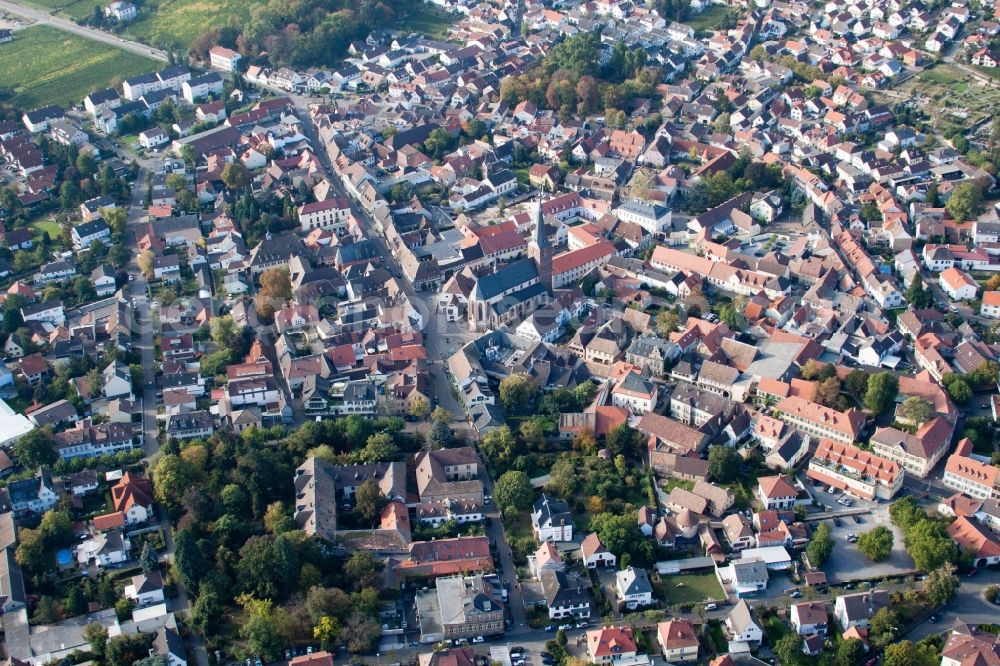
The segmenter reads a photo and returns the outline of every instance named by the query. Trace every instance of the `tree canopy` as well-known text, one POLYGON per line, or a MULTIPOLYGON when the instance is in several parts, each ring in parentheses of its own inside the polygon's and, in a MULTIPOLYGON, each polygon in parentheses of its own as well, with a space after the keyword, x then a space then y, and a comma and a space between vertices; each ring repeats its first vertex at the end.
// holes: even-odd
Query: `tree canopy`
POLYGON ((891 529, 885 526, 878 526, 873 529, 859 535, 857 544, 858 550, 872 561, 877 562, 887 559, 891 553, 893 547, 894 539, 893 533, 891 529))

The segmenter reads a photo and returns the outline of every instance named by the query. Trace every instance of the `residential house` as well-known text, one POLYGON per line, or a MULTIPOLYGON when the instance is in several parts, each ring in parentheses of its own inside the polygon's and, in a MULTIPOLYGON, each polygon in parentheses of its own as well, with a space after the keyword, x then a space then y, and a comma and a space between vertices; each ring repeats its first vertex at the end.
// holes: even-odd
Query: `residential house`
POLYGON ((662 651, 662 655, 668 663, 679 663, 694 662, 698 660, 700 644, 697 631, 690 620, 681 619, 657 623, 657 641, 662 651))
POLYGON ((533 535, 540 541, 572 541, 574 527, 571 514, 568 506, 564 501, 550 497, 544 493, 534 504, 531 517, 533 535))
POLYGON ((879 610, 890 606, 889 593, 883 589, 864 592, 842 595, 836 599, 834 607, 834 614, 842 630, 846 631, 851 628, 867 629, 873 616, 879 610))
POLYGON ((645 570, 629 566, 627 569, 617 572, 615 578, 617 595, 619 603, 629 610, 647 606, 653 604, 653 590, 645 570))

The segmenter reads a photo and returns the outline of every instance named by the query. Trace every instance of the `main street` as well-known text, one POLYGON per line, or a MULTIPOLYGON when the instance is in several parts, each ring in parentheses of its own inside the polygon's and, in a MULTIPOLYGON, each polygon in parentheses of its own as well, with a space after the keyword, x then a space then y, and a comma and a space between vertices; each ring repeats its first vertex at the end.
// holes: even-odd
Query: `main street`
POLYGON ((107 32, 93 28, 79 25, 70 20, 58 17, 35 8, 4 0, 0 0, 0 10, 20 15, 33 21, 37 24, 45 24, 76 35, 105 43, 142 56, 165 62, 169 59, 164 51, 135 41, 125 39, 107 32))

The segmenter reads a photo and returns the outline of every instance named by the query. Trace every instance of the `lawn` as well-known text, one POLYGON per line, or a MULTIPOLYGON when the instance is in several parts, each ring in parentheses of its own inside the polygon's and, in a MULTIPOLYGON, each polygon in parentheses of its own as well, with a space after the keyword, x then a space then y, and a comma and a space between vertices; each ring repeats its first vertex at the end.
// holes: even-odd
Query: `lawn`
POLYGON ((50 239, 58 239, 62 232, 62 228, 58 223, 51 219, 39 219, 32 222, 30 226, 38 231, 39 235, 43 232, 48 232, 50 239))
POLYGON ((14 104, 30 109, 52 104, 78 103, 93 90, 108 86, 112 79, 128 77, 156 69, 160 63, 122 50, 112 46, 70 34, 48 26, 38 25, 19 30, 14 41, 0 46, 0 80, 15 91, 14 104))
POLYGON ((709 600, 722 600, 726 596, 714 573, 706 573, 702 574, 692 574, 664 575, 659 577, 659 583, 654 583, 657 593, 670 605, 680 605, 697 603, 709 600))
POLYGON ((697 31, 702 30, 718 30, 723 22, 730 14, 732 10, 726 6, 720 5, 712 5, 699 13, 690 15, 683 23, 697 31))
POLYGON ((448 31, 454 22, 453 18, 446 13, 428 4, 421 4, 413 7, 409 14, 400 21, 398 26, 393 27, 402 30, 410 30, 435 39, 444 40, 448 38, 448 31))

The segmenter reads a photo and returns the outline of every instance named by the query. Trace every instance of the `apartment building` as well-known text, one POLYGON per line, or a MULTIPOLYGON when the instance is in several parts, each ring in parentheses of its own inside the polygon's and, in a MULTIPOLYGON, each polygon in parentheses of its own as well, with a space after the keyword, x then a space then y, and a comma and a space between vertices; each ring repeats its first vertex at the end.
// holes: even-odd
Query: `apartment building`
POLYGON ((850 444, 845 444, 826 439, 822 439, 816 452, 811 459, 807 471, 808 477, 858 497, 869 500, 875 498, 889 500, 901 489, 904 477, 903 471, 897 463, 860 449, 850 444))
POLYGON ((866 421, 864 413, 853 408, 844 413, 812 402, 797 396, 789 396, 775 406, 781 420, 811 435, 847 444, 856 441, 866 421))
POLYGON ((879 456, 898 463, 907 473, 920 478, 925 478, 946 453, 953 431, 953 425, 941 416, 925 423, 913 434, 890 427, 877 429, 870 441, 873 453, 879 456))
POLYGON ((979 500, 984 500, 992 498, 997 488, 998 475, 1000 475, 1000 468, 980 462, 972 458, 956 454, 949 457, 946 464, 942 482, 947 487, 979 500))

